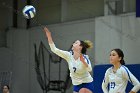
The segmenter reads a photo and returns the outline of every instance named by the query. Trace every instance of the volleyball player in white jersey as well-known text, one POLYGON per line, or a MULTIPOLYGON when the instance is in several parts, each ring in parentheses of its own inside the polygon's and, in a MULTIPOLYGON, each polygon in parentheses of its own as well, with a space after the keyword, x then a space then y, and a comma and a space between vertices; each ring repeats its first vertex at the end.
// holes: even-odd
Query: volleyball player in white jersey
POLYGON ((135 86, 130 90, 130 92, 128 93, 134 93, 138 92, 140 88, 140 84, 139 82, 134 75, 130 72, 126 66, 124 66, 125 63, 123 57, 124 59, 124 55, 122 50, 120 49, 113 49, 110 54, 110 62, 113 66, 108 69, 107 70, 105 74, 104 81, 103 79, 102 85, 102 89, 104 93, 125 93, 126 88, 128 81, 133 85, 135 86), (109 90, 107 87, 109 83, 109 90))
POLYGON ((89 48, 92 47, 92 43, 90 41, 86 41, 86 42, 78 40, 73 43, 72 47, 72 51, 67 51, 61 50, 55 47, 55 45, 52 39, 51 33, 45 26, 44 30, 48 39, 48 42, 52 51, 59 56, 65 59, 68 63, 69 68, 70 72, 70 76, 72 80, 73 85, 74 85, 73 89, 74 93, 93 93, 93 79, 89 72, 92 71, 92 67, 90 61, 88 57, 88 55, 86 55, 86 51, 88 47, 89 48))

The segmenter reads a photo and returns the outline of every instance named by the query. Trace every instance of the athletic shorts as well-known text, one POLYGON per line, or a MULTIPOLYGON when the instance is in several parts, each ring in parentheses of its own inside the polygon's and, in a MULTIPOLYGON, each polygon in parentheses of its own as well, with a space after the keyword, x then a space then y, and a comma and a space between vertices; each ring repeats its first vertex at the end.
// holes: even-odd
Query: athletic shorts
POLYGON ((74 85, 73 87, 73 91, 78 92, 80 92, 78 91, 82 88, 86 88, 93 92, 94 92, 94 85, 93 81, 89 83, 83 83, 79 85, 74 85))

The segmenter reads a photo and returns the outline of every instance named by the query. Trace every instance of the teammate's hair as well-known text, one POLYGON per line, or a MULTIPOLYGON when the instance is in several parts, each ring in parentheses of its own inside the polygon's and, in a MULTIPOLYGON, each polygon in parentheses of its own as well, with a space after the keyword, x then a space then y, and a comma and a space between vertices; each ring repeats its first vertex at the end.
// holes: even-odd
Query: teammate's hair
POLYGON ((82 52, 82 54, 86 54, 87 50, 88 49, 93 47, 93 43, 89 40, 85 40, 85 41, 80 40, 80 46, 82 46, 81 54, 82 52))
POLYGON ((121 57, 120 63, 123 65, 125 65, 124 56, 124 54, 122 50, 117 48, 112 50, 112 51, 116 51, 119 57, 121 57))

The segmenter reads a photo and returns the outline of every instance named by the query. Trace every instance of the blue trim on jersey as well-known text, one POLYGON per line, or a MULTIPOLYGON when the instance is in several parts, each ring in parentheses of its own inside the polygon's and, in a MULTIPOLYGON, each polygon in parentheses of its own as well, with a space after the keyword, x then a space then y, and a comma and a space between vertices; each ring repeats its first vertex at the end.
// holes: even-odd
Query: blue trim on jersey
POLYGON ((79 89, 85 88, 89 89, 89 90, 93 92, 91 93, 94 93, 94 82, 93 81, 88 83, 83 83, 79 85, 74 85, 73 87, 73 91, 78 92, 81 90, 79 89))
POLYGON ((132 81, 129 73, 125 66, 123 66, 127 73, 130 81, 133 85, 133 82, 132 81))
POLYGON ((89 64, 90 61, 88 59, 85 55, 83 55, 85 59, 86 59, 88 64, 89 64))

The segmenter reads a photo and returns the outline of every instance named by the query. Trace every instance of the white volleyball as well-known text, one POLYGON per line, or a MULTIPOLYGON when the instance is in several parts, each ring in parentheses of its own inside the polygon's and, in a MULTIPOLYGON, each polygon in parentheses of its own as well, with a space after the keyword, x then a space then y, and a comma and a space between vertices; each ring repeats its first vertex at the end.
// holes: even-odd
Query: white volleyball
POLYGON ((34 6, 30 5, 26 5, 23 9, 23 11, 22 11, 25 18, 30 19, 34 17, 36 13, 36 8, 35 10, 34 6))

